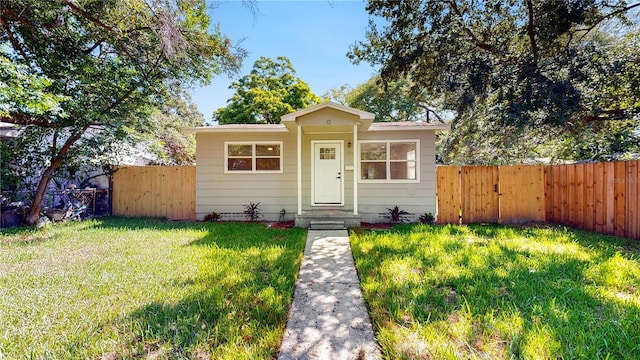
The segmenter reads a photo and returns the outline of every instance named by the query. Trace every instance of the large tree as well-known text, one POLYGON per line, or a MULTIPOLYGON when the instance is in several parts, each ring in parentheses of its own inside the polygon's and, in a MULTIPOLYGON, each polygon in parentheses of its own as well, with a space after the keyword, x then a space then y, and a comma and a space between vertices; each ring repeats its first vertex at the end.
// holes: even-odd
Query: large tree
POLYGON ((487 152, 474 160, 480 163, 506 159, 520 159, 530 152, 536 142, 548 142, 548 134, 562 134, 579 129, 587 121, 637 120, 639 108, 632 103, 607 102, 603 94, 588 91, 593 81, 604 68, 615 77, 621 74, 632 76, 633 63, 622 62, 609 55, 620 37, 605 39, 614 26, 620 34, 629 31, 627 13, 640 9, 640 3, 629 4, 624 1, 568 1, 546 0, 503 1, 489 0, 483 1, 461 0, 391 2, 370 0, 366 8, 372 16, 387 20, 382 27, 375 20, 370 23, 366 41, 357 43, 350 50, 348 56, 355 62, 366 61, 380 66, 383 82, 389 82, 407 77, 413 81, 413 95, 423 94, 444 99, 445 107, 457 115, 451 127, 453 136, 446 145, 449 150, 460 155, 474 155, 475 144, 486 144, 489 135, 491 155, 487 152), (523 146, 523 137, 529 141, 523 146))
POLYGON ((227 101, 228 105, 215 111, 213 115, 213 120, 221 124, 235 124, 262 123, 274 124, 280 122, 280 116, 319 102, 319 97, 313 94, 309 86, 302 80, 295 76, 296 72, 288 58, 279 56, 275 61, 265 57, 260 57, 254 64, 251 72, 231 84, 229 88, 235 90, 234 96, 227 101))
POLYGON ((186 134, 184 129, 190 127, 203 126, 205 123, 205 118, 196 105, 187 91, 181 90, 175 92, 163 103, 149 115, 149 123, 153 125, 153 130, 141 136, 143 141, 151 151, 155 154, 157 158, 153 163, 164 165, 189 165, 195 163, 195 136, 191 134, 186 134))
POLYGON ((52 177, 67 161, 80 158, 92 159, 109 151, 111 146, 135 133, 149 128, 147 115, 163 101, 171 89, 196 82, 207 83, 215 73, 237 71, 243 52, 235 50, 233 44, 217 30, 211 34, 205 0, 3 0, 0 4, 0 59, 12 63, 3 67, 2 90, 3 105, 0 109, 0 120, 23 126, 20 141, 30 145, 31 165, 36 164, 41 168, 32 206, 26 220, 32 224, 38 220, 43 198, 52 177), (21 78, 27 79, 27 83, 21 83, 21 78))
POLYGON ((352 89, 346 96, 348 106, 368 111, 376 114, 376 121, 412 121, 443 122, 439 109, 433 104, 437 103, 437 99, 429 98, 425 93, 412 93, 411 89, 412 85, 410 80, 403 78, 385 83, 384 84, 380 76, 374 76, 366 82, 352 89))
POLYGON ((322 95, 323 100, 335 102, 347 106, 367 111, 376 115, 375 122, 402 121, 422 121, 431 122, 435 121, 444 122, 439 107, 433 105, 438 103, 437 99, 429 99, 423 94, 414 95, 411 91, 411 81, 407 79, 396 80, 384 83, 379 75, 375 75, 364 83, 360 84, 355 87, 345 84, 339 87, 335 87, 330 89, 322 95))

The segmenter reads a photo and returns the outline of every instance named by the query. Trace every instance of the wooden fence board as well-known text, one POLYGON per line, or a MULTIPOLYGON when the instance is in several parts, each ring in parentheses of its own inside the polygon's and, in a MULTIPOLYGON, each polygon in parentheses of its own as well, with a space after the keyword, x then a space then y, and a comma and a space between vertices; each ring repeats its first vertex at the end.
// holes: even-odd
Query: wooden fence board
POLYGON ((627 168, 627 186, 628 190, 627 203, 627 237, 634 239, 640 240, 640 161, 636 160, 628 163, 627 168))
POLYGON ((594 182, 594 164, 590 163, 584 165, 584 206, 585 206, 583 215, 584 223, 584 229, 591 231, 594 231, 595 227, 595 205, 594 182))
POLYGON ((461 203, 460 196, 461 192, 459 171, 459 167, 455 166, 438 166, 436 169, 437 185, 437 222, 443 224, 458 224, 460 220, 461 203))
POLYGON ((570 226, 575 226, 576 203, 575 196, 575 189, 576 185, 575 180, 576 180, 575 173, 576 165, 571 164, 566 166, 566 189, 565 187, 567 202, 568 210, 565 216, 564 223, 570 226))
POLYGON ((554 165, 556 166, 552 166, 553 180, 553 197, 552 201, 553 203, 552 207, 554 212, 553 219, 546 219, 555 223, 560 223, 562 218, 562 213, 561 208, 562 210, 561 199, 561 170, 560 166, 554 165))
POLYGON ((606 214, 605 219, 605 226, 604 233, 614 235, 615 207, 615 203, 614 199, 615 195, 615 170, 614 163, 608 162, 604 163, 605 201, 606 214))
POLYGON ((605 232, 606 216, 606 184, 604 163, 596 163, 594 171, 594 193, 595 215, 595 227, 594 231, 601 233, 605 232))
POLYGON ((574 209, 573 226, 580 227, 584 227, 584 214, 585 210, 584 187, 584 171, 585 165, 581 164, 579 165, 575 165, 575 186, 572 190, 574 198, 574 209))
POLYGON ((568 224, 570 211, 569 204, 570 206, 568 194, 569 189, 568 184, 568 166, 564 165, 559 167, 560 173, 560 213, 561 211, 560 219, 560 223, 564 224, 568 224))
POLYGON ((553 221, 554 216, 553 211, 553 166, 546 166, 548 167, 543 167, 544 171, 544 175, 545 183, 544 192, 545 214, 545 221, 553 221))
POLYGON ((614 162, 614 213, 613 217, 614 223, 614 234, 617 236, 625 236, 626 232, 625 220, 626 210, 626 200, 625 196, 626 184, 626 162, 614 162))

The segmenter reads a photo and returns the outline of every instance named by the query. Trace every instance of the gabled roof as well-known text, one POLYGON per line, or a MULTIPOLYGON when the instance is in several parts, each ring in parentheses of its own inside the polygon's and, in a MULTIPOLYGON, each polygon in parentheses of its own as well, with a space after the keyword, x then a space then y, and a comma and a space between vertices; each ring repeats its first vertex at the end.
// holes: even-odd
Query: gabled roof
POLYGON ((358 116, 362 120, 369 120, 373 121, 375 117, 375 114, 335 103, 328 101, 318 104, 281 116, 281 120, 283 123, 289 121, 295 121, 295 119, 299 117, 322 109, 329 108, 348 113, 354 115, 358 116))

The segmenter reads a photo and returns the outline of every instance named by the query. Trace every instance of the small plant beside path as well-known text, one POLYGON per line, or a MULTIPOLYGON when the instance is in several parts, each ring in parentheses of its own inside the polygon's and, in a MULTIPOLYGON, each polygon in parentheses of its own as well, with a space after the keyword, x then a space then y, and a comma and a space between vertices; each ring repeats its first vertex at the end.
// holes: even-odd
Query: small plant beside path
POLYGON ((272 359, 277 354, 285 325, 307 233, 302 229, 267 229, 264 223, 176 223, 151 219, 104 218, 97 220, 61 224, 40 229, 7 229, 0 233, 0 358, 102 359, 143 358, 244 359, 272 359))
POLYGON ((422 225, 400 225, 389 231, 351 232, 351 244, 365 298, 368 304, 383 356, 394 359, 640 359, 640 247, 637 242, 559 227, 519 228, 494 225, 449 226, 422 225))

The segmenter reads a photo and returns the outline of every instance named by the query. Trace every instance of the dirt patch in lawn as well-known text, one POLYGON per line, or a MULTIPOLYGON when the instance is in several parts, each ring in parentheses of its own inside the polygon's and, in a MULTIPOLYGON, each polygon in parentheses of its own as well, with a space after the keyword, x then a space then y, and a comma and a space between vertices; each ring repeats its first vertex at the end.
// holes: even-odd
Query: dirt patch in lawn
POLYGON ((395 224, 389 223, 370 223, 362 222, 360 227, 361 229, 370 230, 388 230, 394 227, 395 224))

